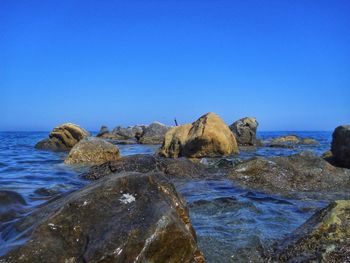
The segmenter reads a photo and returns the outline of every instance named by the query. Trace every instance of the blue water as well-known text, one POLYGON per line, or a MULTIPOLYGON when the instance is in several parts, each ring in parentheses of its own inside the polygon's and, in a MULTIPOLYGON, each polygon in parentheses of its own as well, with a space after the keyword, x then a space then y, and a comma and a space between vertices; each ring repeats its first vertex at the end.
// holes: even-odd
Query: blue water
MULTIPOLYGON (((326 205, 325 201, 305 200, 293 200, 240 189, 231 180, 204 180, 189 182, 177 186, 189 204, 191 217, 198 236, 199 245, 204 252, 208 262, 234 262, 251 260, 248 255, 252 255, 252 250, 259 254, 260 248, 272 243, 289 233, 301 224, 319 208, 326 205)), ((26 201, 25 208, 27 212, 56 195, 77 189, 89 183, 79 177, 83 168, 75 169, 63 163, 66 153, 58 153, 36 150, 34 144, 47 136, 48 132, 0 132, 0 190, 10 190, 19 193, 26 201)), ((331 132, 260 132, 257 136, 264 140, 268 140, 274 137, 289 134, 293 134, 318 140, 321 144, 314 146, 302 146, 292 149, 260 147, 253 151, 242 151, 237 158, 248 158, 254 156, 285 156, 306 150, 310 150, 319 155, 330 149, 331 132)), ((157 150, 159 146, 141 145, 119 145, 122 156, 141 153, 152 154, 157 150)), ((3 222, 0 222, 0 255, 5 251, 11 240, 1 232, 3 222)))

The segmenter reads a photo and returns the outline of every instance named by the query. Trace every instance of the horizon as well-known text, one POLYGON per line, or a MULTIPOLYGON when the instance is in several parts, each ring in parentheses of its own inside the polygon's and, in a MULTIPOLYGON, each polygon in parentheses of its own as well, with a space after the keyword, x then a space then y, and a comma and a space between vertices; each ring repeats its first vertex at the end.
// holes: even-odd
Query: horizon
POLYGON ((241 118, 248 116, 255 116, 259 123, 258 131, 333 131, 338 125, 350 124, 350 74, 350 40, 348 31, 350 27, 350 2, 344 0, 330 1, 283 1, 271 0, 263 3, 257 0, 239 1, 151 1, 105 2, 83 1, 1 1, 0 16, 0 58, 3 62, 0 67, 1 111, 0 131, 50 131, 61 123, 72 122, 88 130, 98 130, 102 124, 112 129, 117 125, 126 126, 157 121, 171 126, 175 117, 181 123, 191 123, 207 112, 213 111, 223 118, 228 125, 241 118))

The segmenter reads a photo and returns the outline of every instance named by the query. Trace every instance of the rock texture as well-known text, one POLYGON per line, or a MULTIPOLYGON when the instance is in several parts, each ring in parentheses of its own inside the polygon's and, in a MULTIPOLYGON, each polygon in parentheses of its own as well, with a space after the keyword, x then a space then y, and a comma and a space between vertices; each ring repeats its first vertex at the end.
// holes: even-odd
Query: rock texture
POLYGON ((75 124, 69 123, 65 123, 53 129, 50 133, 49 138, 41 141, 36 144, 35 148, 44 150, 61 151, 68 151, 77 143, 82 139, 88 136, 90 136, 89 132, 75 124))
POLYGON ((199 118, 198 120, 191 124, 184 125, 175 127, 168 131, 166 135, 159 153, 161 156, 168 157, 179 157, 183 156, 192 158, 211 157, 234 154, 239 152, 236 140, 233 134, 229 128, 219 116, 213 113, 208 113, 199 118))
POLYGON ((332 138, 333 136, 332 142, 331 149, 335 163, 340 166, 350 168, 350 125, 344 125, 336 128, 333 133, 332 138))
POLYGON ((142 134, 143 133, 146 126, 141 126, 135 125, 137 126, 127 127, 127 128, 119 126, 113 129, 112 134, 112 135, 117 137, 117 138, 125 140, 132 139, 139 139, 142 134))
POLYGON ((299 145, 318 145, 319 143, 318 141, 312 138, 304 138, 294 135, 288 135, 284 136, 281 136, 273 139, 268 145, 269 147, 284 148, 293 148, 299 145))
POLYGON ((336 167, 332 165, 322 158, 308 152, 285 157, 260 158, 254 158, 243 162, 235 166, 229 173, 229 177, 242 185, 272 193, 290 194, 298 192, 331 192, 350 189, 350 170, 336 167))
POLYGON ((155 122, 144 128, 143 132, 140 136, 139 141, 139 143, 144 144, 160 144, 163 142, 165 134, 170 128, 170 127, 158 122, 155 122))
POLYGON ((257 144, 256 134, 258 126, 258 122, 257 122, 256 118, 250 117, 245 117, 235 122, 229 127, 235 136, 238 145, 249 146, 253 146, 257 144))
POLYGON ((196 237, 184 202, 176 193, 173 186, 160 182, 155 174, 149 175, 131 173, 102 179, 64 197, 42 207, 32 214, 16 223, 16 231, 31 229, 22 235, 29 240, 0 259, 1 262, 126 262, 204 262, 204 259, 196 244, 196 237))
POLYGON ((106 162, 112 160, 116 160, 120 158, 119 149, 114 145, 104 140, 97 138, 87 137, 77 143, 70 151, 66 159, 65 158, 65 163, 70 164, 98 164, 106 162))
POLYGON ((329 263, 342 262, 350 262, 350 200, 341 200, 332 203, 324 209, 318 212, 280 244, 277 249, 273 258, 272 262, 325 262, 329 263))
POLYGON ((83 176, 86 179, 95 180, 108 175, 124 172, 138 172, 142 173, 157 172, 162 172, 167 179, 178 178, 198 178, 209 177, 210 172, 207 167, 199 163, 194 163, 186 158, 179 158, 175 159, 165 158, 143 154, 135 155, 122 157, 118 160, 109 162, 91 167, 83 176))

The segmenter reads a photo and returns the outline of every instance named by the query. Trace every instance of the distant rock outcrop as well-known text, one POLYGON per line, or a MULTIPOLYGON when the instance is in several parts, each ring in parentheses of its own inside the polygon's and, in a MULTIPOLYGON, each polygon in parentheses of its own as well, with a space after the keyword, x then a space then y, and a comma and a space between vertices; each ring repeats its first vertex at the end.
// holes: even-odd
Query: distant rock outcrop
POLYGON ((104 140, 97 138, 91 137, 87 137, 78 142, 70 151, 66 159, 65 158, 65 163, 70 164, 98 164, 106 162, 112 160, 116 160, 120 157, 119 153, 119 149, 114 145, 104 140))
POLYGON ((273 140, 266 146, 277 148, 293 148, 298 146, 299 145, 318 145, 319 143, 318 141, 312 138, 303 138, 299 136, 293 135, 285 135, 287 136, 282 136, 271 139, 273 140))
POLYGON ((350 168, 350 125, 344 125, 336 128, 333 133, 332 138, 333 136, 331 147, 331 151, 333 155, 334 160, 336 164, 343 167, 350 168))
POLYGON ((181 157, 181 156, 194 158, 207 157, 211 157, 234 154, 239 152, 235 137, 229 128, 219 116, 213 113, 208 113, 199 118, 198 120, 193 123, 175 127, 169 130, 166 134, 161 148, 159 152, 160 155, 166 157, 181 157))
POLYGON ((107 126, 101 126, 99 133, 95 136, 98 137, 102 137, 106 135, 107 134, 109 134, 109 130, 107 126))
POLYGON ((235 136, 238 145, 247 146, 253 146, 257 144, 256 134, 258 125, 256 118, 250 117, 247 117, 240 119, 235 122, 231 125, 229 127, 235 136))
POLYGON ((139 138, 139 143, 144 144, 161 144, 163 141, 166 133, 171 127, 165 125, 159 122, 153 122, 153 123, 143 129, 143 131, 139 138))
POLYGON ((36 144, 35 148, 43 150, 62 151, 68 151, 77 143, 82 139, 90 135, 91 134, 84 129, 75 124, 69 123, 65 123, 53 129, 50 133, 48 138, 41 141, 36 144))

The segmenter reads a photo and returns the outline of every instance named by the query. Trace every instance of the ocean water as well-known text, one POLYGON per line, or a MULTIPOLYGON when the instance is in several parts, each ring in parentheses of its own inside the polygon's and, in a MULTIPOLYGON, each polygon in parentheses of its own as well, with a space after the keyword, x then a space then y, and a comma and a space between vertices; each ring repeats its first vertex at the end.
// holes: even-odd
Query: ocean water
MULTIPOLYGON (((224 179, 220 180, 198 180, 177 185, 179 191, 185 198, 189 205, 191 218, 198 237, 198 242, 204 253, 208 262, 247 262, 258 258, 267 246, 282 238, 304 222, 318 209, 325 206, 328 202, 316 200, 295 200, 242 189, 237 186, 230 180, 224 179)), ((37 206, 60 194, 74 190, 84 186, 88 182, 80 178, 83 168, 75 169, 63 163, 66 153, 58 153, 36 150, 34 144, 47 136, 48 132, 0 132, 0 191, 14 191, 24 199, 15 206, 15 215, 10 221, 1 217, 1 211, 12 211, 6 202, 0 200, 0 255, 5 253, 13 244, 17 237, 4 231, 17 219, 29 213, 37 206)), ((242 151, 237 158, 247 158, 255 156, 284 156, 307 150, 312 151, 319 155, 330 149, 331 132, 259 132, 258 137, 266 141, 274 137, 289 134, 294 134, 304 137, 313 138, 320 142, 320 145, 301 146, 293 149, 260 147, 256 150, 242 151)), ((118 145, 122 155, 141 154, 139 153, 153 154, 160 146, 140 145, 118 145)))

